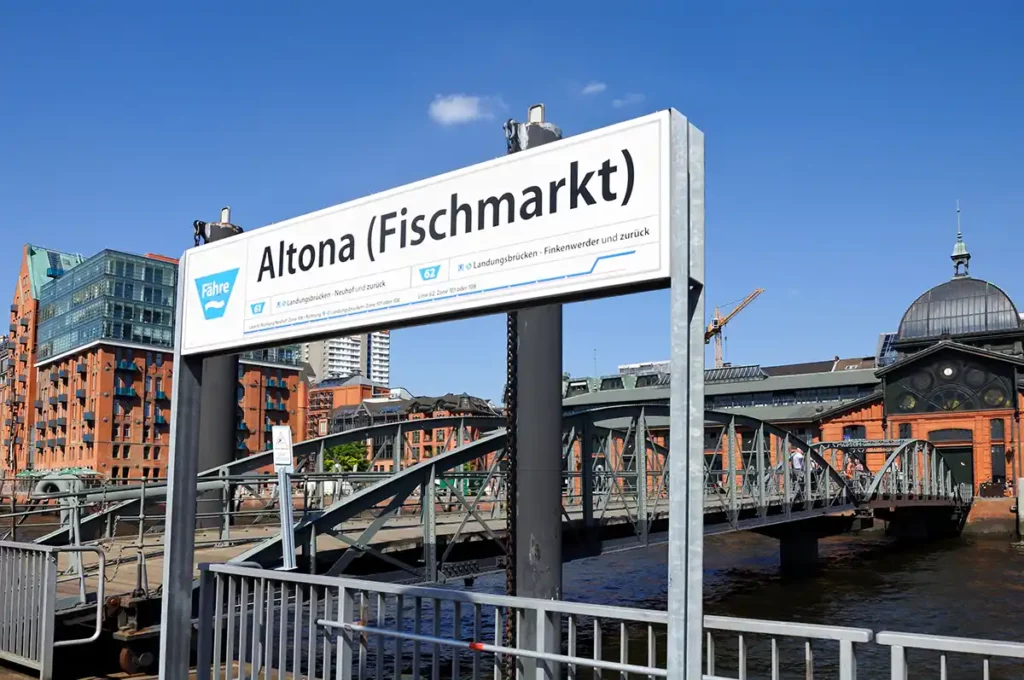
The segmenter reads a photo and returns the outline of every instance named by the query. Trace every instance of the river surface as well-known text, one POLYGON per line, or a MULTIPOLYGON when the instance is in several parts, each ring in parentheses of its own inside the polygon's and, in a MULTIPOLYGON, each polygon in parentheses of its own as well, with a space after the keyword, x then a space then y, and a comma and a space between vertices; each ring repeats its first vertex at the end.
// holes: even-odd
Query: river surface
MULTIPOLYGON (((902 544, 877 533, 823 539, 819 544, 820 569, 812 576, 785 577, 780 573, 777 542, 748 532, 705 539, 704 604, 705 614, 801 622, 942 635, 1024 641, 1024 548, 1004 539, 959 538, 914 545, 902 544)), ((565 565, 563 581, 565 599, 652 609, 667 608, 667 558, 665 546, 608 555, 565 565)), ((888 678, 888 649, 873 644, 863 646, 858 653, 859 678, 888 678)), ((770 641, 756 638, 747 641, 753 677, 766 677, 770 641)), ((803 644, 782 645, 783 677, 803 677, 803 644)), ((929 652, 911 653, 911 678, 938 677, 937 656, 929 652)), ((954 655, 949 660, 949 678, 981 678, 981 661, 954 655)), ((815 667, 826 677, 835 677, 838 647, 823 643, 815 653, 815 667)), ((716 669, 719 673, 735 666, 736 638, 723 634, 716 638, 716 649, 726 657, 716 669)), ((1024 678, 1024 665, 993 662, 991 678, 1024 678)), ((503 593, 504 580, 490 578, 479 581, 475 589, 503 593)))

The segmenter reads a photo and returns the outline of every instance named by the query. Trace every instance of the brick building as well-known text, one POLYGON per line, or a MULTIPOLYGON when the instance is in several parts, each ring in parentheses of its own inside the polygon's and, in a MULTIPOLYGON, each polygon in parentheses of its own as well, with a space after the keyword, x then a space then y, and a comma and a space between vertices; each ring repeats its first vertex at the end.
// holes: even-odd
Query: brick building
POLYGON ((342 378, 324 380, 309 388, 306 416, 306 438, 312 438, 327 435, 331 430, 332 414, 339 409, 347 407, 357 408, 364 400, 389 396, 391 392, 390 388, 377 384, 360 374, 342 378))
MULTIPOLYGON (((410 397, 407 392, 402 398, 374 398, 366 399, 356 406, 345 406, 335 409, 332 415, 331 432, 337 432, 374 425, 429 418, 468 416, 498 416, 494 407, 485 400, 465 394, 447 394, 440 397, 410 397)), ((403 433, 403 465, 415 464, 421 460, 455 448, 458 443, 458 426, 454 424, 449 426, 403 433)), ((368 454, 373 457, 375 450, 382 453, 373 465, 376 471, 390 471, 394 465, 391 453, 381 450, 385 443, 382 439, 367 441, 368 454)), ((476 441, 484 431, 479 428, 466 426, 462 434, 463 442, 476 441)))
MULTIPOLYGON (((164 477, 166 473, 173 375, 173 332, 177 261, 157 255, 140 256, 106 249, 88 259, 28 245, 25 251, 11 311, 12 354, 9 358, 9 385, 0 394, 0 416, 5 454, 0 467, 6 474, 38 470, 85 469, 111 479, 164 477)), ((239 374, 239 454, 265 450, 270 436, 265 424, 292 423, 295 440, 302 440, 305 429, 294 425, 304 422, 305 395, 300 386, 296 349, 281 348, 242 355, 239 374)))
MULTIPOLYGON (((880 356, 769 367, 737 366, 705 370, 705 405, 709 409, 749 416, 774 423, 809 442, 857 439, 924 439, 935 445, 950 465, 955 482, 970 484, 983 496, 1008 495, 1012 481, 1024 473, 1019 451, 1022 440, 1020 413, 1024 398, 1024 323, 1013 301, 997 285, 968 276, 969 253, 959 234, 953 253, 954 277, 921 294, 904 313, 898 329, 879 351, 880 356)), ((571 407, 667 400, 668 376, 661 373, 573 379, 565 384, 566 405, 571 407)), ((705 451, 712 451, 720 444, 721 428, 706 429, 705 451)), ((875 471, 882 466, 881 454, 868 451, 867 467, 875 471)))

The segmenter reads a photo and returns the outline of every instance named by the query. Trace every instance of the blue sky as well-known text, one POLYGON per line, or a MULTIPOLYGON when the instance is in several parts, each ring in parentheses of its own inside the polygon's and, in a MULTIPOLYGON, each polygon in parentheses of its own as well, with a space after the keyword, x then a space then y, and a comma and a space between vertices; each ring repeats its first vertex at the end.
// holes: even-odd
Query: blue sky
MULTIPOLYGON (((1019 2, 796 2, 751 2, 617 4, 605 12, 596 3, 446 3, 444 13, 403 1, 380 11, 371 3, 75 3, 7 3, 0 12, 0 290, 13 291, 22 241, 90 254, 104 247, 177 255, 190 244, 192 220, 215 218, 221 205, 232 205, 234 221, 249 229, 504 154, 501 122, 539 100, 547 104, 549 118, 572 135, 671 106, 689 116, 707 135, 707 298, 709 307, 734 302, 758 286, 767 292, 729 326, 725 358, 735 363, 775 363, 872 354, 879 331, 893 330, 916 295, 950 276, 956 200, 960 199, 973 274, 1001 285, 1013 298, 1024 301, 1020 231, 1024 218, 1023 9, 1019 2)), ((462 390, 497 399, 504 381, 504 315, 398 331, 393 335, 393 382, 420 394, 462 390)), ((666 358, 669 343, 666 291, 565 306, 564 368, 575 375, 594 372, 609 374, 620 363, 666 358)))

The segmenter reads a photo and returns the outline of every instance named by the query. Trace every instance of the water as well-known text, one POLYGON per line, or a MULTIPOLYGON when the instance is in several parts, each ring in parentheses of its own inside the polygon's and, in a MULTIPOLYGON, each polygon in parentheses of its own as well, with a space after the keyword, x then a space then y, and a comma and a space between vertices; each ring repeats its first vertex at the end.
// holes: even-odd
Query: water
MULTIPOLYGON (((876 632, 885 630, 980 638, 1024 641, 1017 626, 1024 606, 1024 549, 1004 539, 960 538, 908 546, 875 533, 824 539, 819 543, 820 568, 813 576, 787 577, 780 574, 777 541, 753 534, 741 533, 705 539, 704 608, 706 614, 870 628, 876 632)), ((578 561, 564 570, 564 598, 586 602, 664 609, 667 604, 666 549, 662 546, 578 561)), ((863 647, 858 656, 860 678, 888 677, 888 649, 871 644, 863 647)), ((980 677, 981 661, 962 657, 950 657, 949 678, 980 677)), ((937 656, 921 651, 910 656, 912 677, 922 670, 937 678, 937 656)), ((835 677, 836 648, 824 644, 816 657, 816 668, 826 671, 824 677, 835 677)), ((798 644, 783 646, 782 660, 789 660, 792 677, 802 677, 803 648, 798 644)), ((1024 666, 993 662, 992 678, 1024 678, 1024 666)), ((749 641, 752 666, 766 666, 768 641, 749 641)), ((502 593, 504 580, 490 578, 479 581, 477 589, 502 593)), ((735 649, 736 639, 723 635, 717 643, 719 652, 735 649)))

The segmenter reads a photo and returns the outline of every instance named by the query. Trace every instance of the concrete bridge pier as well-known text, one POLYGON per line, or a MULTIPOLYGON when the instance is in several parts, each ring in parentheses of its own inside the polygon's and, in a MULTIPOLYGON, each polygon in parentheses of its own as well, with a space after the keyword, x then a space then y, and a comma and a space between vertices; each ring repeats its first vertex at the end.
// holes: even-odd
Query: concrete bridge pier
POLYGON ((780 562, 783 573, 789 575, 796 575, 813 573, 817 567, 818 561, 818 537, 814 534, 794 534, 780 537, 780 562))

